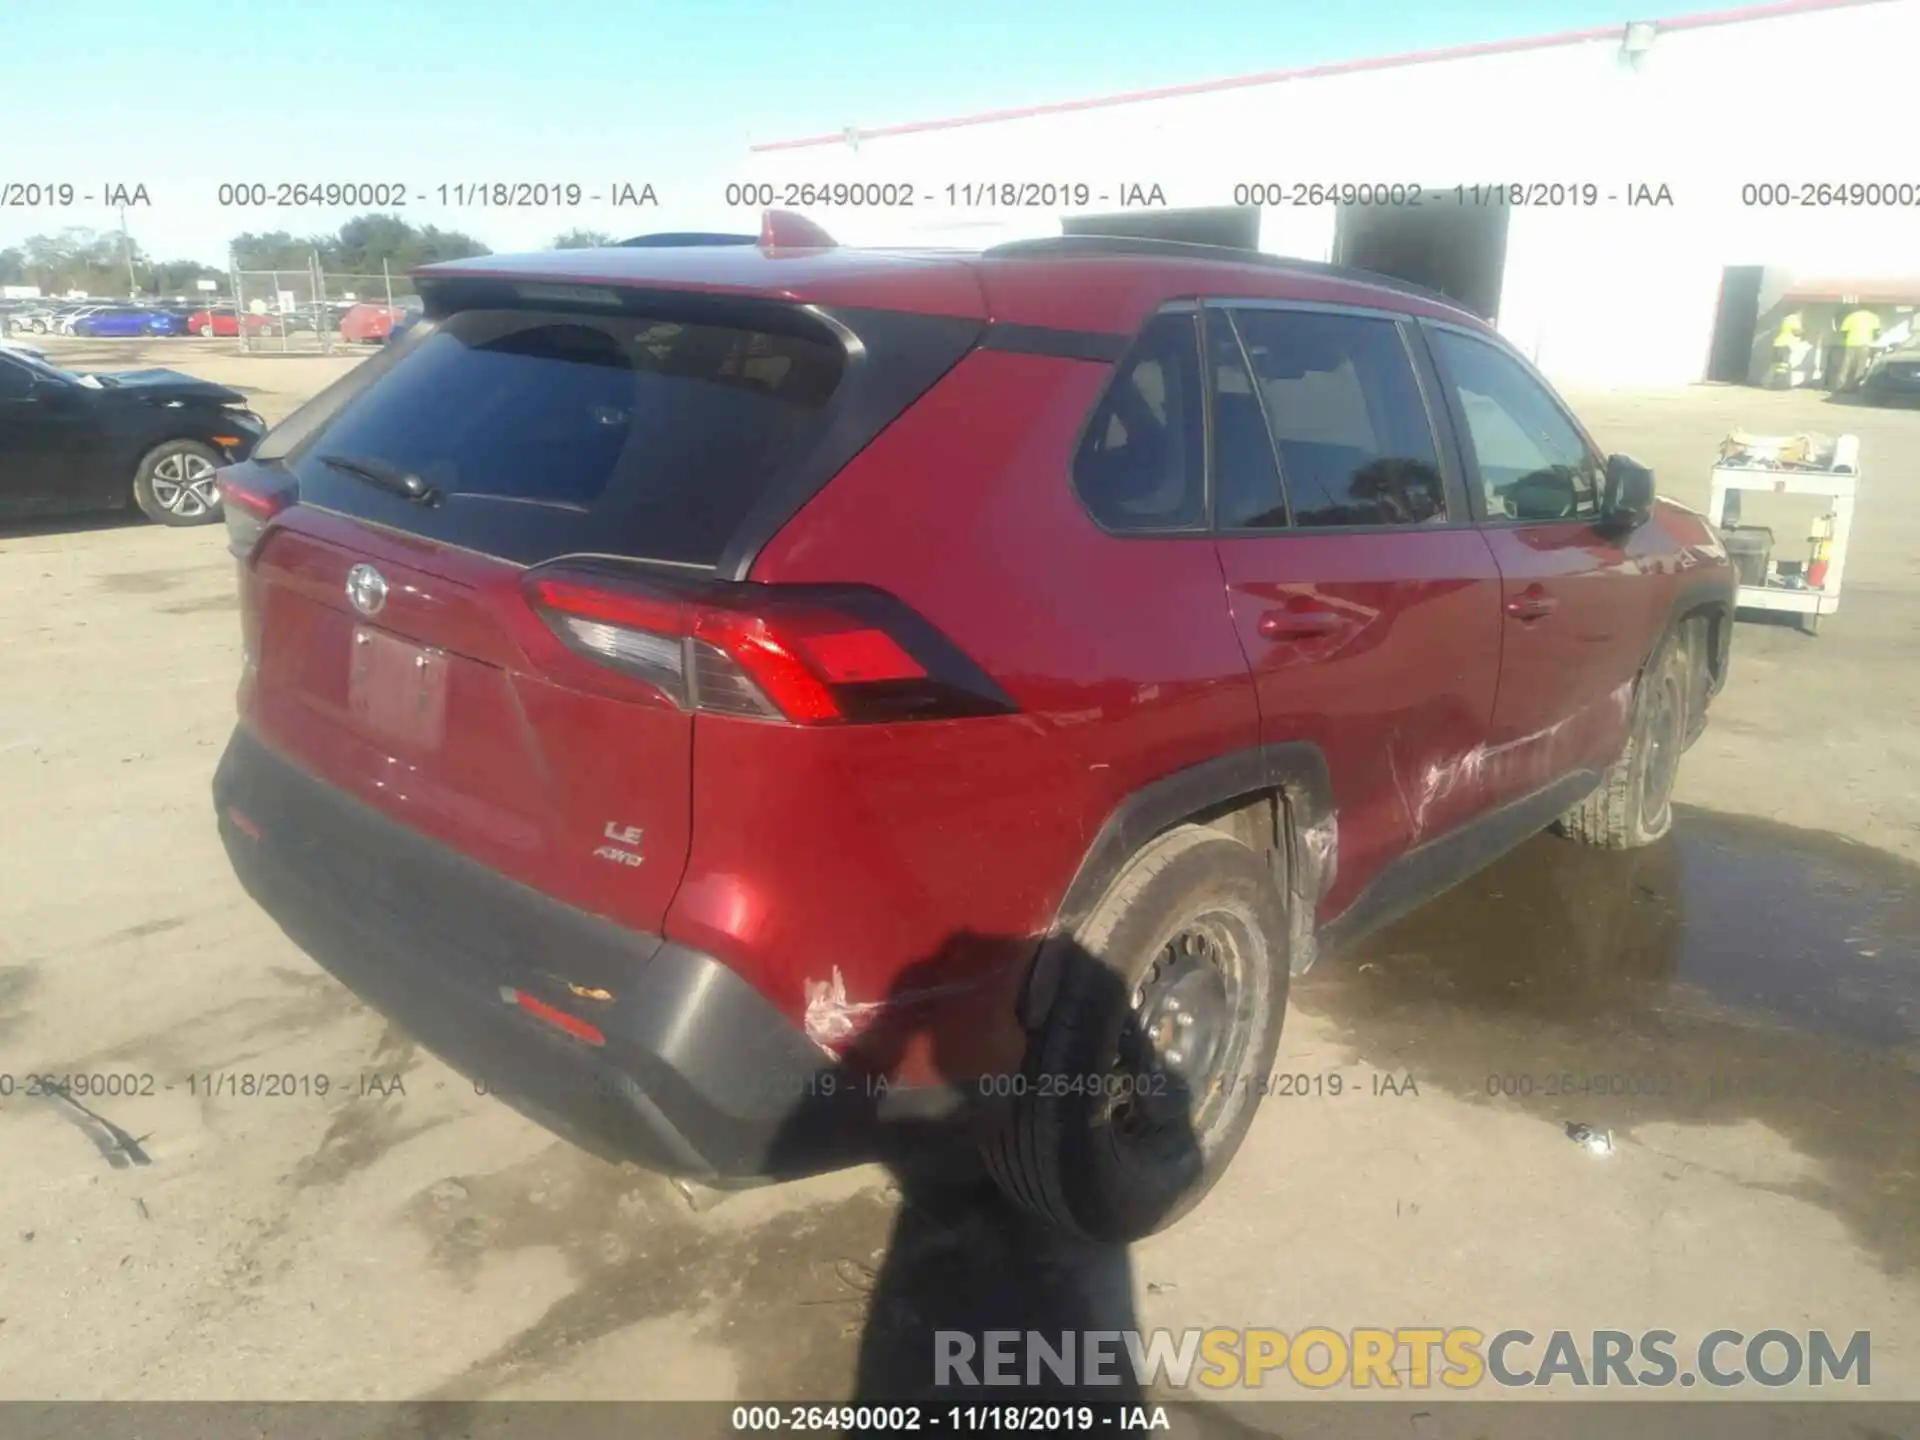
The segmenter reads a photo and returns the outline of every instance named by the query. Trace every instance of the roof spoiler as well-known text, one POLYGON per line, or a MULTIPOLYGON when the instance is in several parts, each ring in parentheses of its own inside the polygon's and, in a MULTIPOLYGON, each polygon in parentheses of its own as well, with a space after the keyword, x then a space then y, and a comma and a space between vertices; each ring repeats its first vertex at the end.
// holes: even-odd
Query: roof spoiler
POLYGON ((789 211, 769 209, 764 214, 760 231, 752 235, 715 232, 667 232, 635 237, 619 242, 617 248, 688 248, 710 246, 757 246, 765 250, 805 249, 809 250, 836 249, 839 245, 824 229, 802 215, 789 211))

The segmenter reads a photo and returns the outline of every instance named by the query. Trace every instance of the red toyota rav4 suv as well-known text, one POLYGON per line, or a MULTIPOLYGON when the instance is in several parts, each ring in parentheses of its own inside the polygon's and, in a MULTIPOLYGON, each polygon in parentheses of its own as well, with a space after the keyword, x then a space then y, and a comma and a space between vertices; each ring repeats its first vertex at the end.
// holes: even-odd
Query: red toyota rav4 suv
POLYGON ((1367 273, 1188 245, 1069 237, 966 254, 855 252, 771 216, 764 237, 464 260, 421 271, 426 321, 284 422, 225 482, 246 642, 238 725, 213 787, 226 848, 250 893, 314 956, 474 1077, 593 1149, 718 1183, 799 1174, 884 1153, 887 1135, 969 1134, 1011 1197, 1079 1233, 1119 1240, 1168 1224, 1213 1184, 1246 1132, 1276 1053, 1290 975, 1550 826, 1603 847, 1651 844, 1668 829, 1674 769, 1726 674, 1734 578, 1723 548, 1698 513, 1654 498, 1649 471, 1601 452, 1537 373, 1490 329, 1437 296, 1367 273))

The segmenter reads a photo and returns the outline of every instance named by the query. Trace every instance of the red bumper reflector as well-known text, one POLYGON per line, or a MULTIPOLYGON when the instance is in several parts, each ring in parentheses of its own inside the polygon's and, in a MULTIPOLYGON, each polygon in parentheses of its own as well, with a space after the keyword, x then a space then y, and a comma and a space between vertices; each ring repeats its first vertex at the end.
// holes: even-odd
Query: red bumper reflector
POLYGON ((503 1001, 516 1006, 532 1016, 547 1023, 577 1039, 594 1046, 605 1046, 605 1035, 595 1027, 532 996, 514 989, 503 987, 500 992, 503 1001))
POLYGON ((262 831, 258 824, 236 807, 230 806, 226 812, 233 825, 251 840, 258 841, 262 838, 262 831))

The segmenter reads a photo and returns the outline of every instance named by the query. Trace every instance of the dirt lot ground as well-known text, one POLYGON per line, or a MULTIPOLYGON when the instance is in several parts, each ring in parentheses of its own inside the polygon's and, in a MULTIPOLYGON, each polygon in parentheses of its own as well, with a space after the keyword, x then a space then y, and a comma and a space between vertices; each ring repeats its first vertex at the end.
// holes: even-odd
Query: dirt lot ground
MULTIPOLYGON (((586 1158, 472 1087, 325 977, 238 893, 214 835, 207 785, 228 730, 237 657, 231 565, 218 530, 68 525, 0 536, 0 1071, 153 1075, 155 1094, 91 1104, 136 1140, 146 1163, 111 1164, 71 1112, 19 1092, 0 1096, 0 1398, 842 1397, 904 1358, 894 1338, 914 1327, 1183 1326, 1462 1326, 1551 1330, 1872 1332, 1872 1394, 1920 1399, 1920 550, 1920 414, 1837 407, 1811 397, 1700 390, 1574 397, 1606 443, 1655 464, 1665 493, 1701 505, 1713 447, 1729 429, 1856 431, 1866 476, 1844 607, 1816 640, 1783 626, 1741 625, 1731 683, 1681 777, 1686 810, 1670 842, 1638 855, 1600 855, 1542 837, 1451 897, 1298 982, 1281 1064, 1306 1093, 1269 1099, 1237 1164, 1201 1212, 1127 1254, 1073 1251, 964 1201, 864 1170, 694 1207, 668 1183, 586 1158), (330 1077, 329 1094, 269 1099, 197 1094, 193 1077, 223 1070, 330 1077), (1570 1121, 1612 1128, 1617 1149, 1602 1159, 1568 1141, 1570 1121), (1565 1073, 1602 1080, 1550 1096, 1565 1073)), ((225 341, 60 344, 60 359, 88 367, 173 364, 244 388, 275 419, 351 361, 244 357, 225 341)))

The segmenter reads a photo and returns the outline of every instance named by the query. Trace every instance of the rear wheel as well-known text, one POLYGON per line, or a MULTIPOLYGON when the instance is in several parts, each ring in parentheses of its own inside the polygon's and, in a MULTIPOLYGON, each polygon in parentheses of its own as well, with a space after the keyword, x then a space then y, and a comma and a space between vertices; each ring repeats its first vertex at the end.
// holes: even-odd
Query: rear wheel
POLYGON ((1649 662, 1636 689, 1633 721, 1627 744, 1596 790, 1562 816, 1555 827, 1566 836, 1604 849, 1629 849, 1654 844, 1668 833, 1672 824, 1672 794, 1679 762, 1689 734, 1689 708, 1692 689, 1690 633, 1684 628, 1668 634, 1649 662))
POLYGON ((193 440, 168 440, 147 453, 137 468, 133 489, 134 502, 152 521, 175 526, 204 525, 221 519, 216 473, 223 461, 213 448, 193 440))
POLYGON ((1063 1229, 1103 1242, 1123 1243, 1160 1230, 1191 1210, 1220 1178, 1246 1135, 1279 1042, 1289 975, 1285 902, 1262 857, 1236 840, 1200 827, 1183 827, 1154 841, 1139 855, 1071 941, 1063 942, 1058 988, 1007 1111, 985 1144, 988 1168, 1009 1198, 1063 1229))

